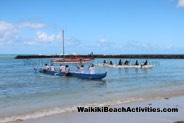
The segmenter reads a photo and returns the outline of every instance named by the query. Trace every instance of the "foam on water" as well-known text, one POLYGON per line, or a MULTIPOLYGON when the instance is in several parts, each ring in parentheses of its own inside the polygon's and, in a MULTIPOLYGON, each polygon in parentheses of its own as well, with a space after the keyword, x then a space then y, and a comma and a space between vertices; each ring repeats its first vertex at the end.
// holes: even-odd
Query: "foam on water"
MULTIPOLYGON (((118 105, 122 104, 122 105, 127 103, 138 102, 148 100, 154 100, 166 98, 165 95, 158 95, 160 96, 152 97, 144 97, 146 98, 140 97, 135 97, 120 99, 113 100, 102 102, 98 102, 85 104, 81 104, 65 107, 58 107, 47 109, 41 110, 36 112, 32 112, 24 114, 21 114, 13 116, 0 118, 0 123, 12 122, 26 120, 30 119, 39 118, 52 115, 63 113, 70 112, 75 112, 77 111, 77 107, 82 107, 86 108, 91 107, 102 107, 107 106, 109 107, 118 105)), ((177 95, 167 96, 167 98, 179 96, 178 93, 177 95)))
POLYGON ((125 103, 133 102, 138 101, 142 101, 145 99, 141 98, 135 97, 133 98, 121 99, 117 100, 113 100, 105 102, 99 103, 98 102, 89 104, 80 105, 76 105, 68 107, 59 107, 48 109, 43 110, 41 111, 35 112, 13 116, 8 117, 0 118, 0 122, 11 122, 19 120, 25 120, 37 118, 43 117, 56 114, 60 113, 71 112, 77 111, 77 107, 96 107, 111 106, 120 104, 125 103))

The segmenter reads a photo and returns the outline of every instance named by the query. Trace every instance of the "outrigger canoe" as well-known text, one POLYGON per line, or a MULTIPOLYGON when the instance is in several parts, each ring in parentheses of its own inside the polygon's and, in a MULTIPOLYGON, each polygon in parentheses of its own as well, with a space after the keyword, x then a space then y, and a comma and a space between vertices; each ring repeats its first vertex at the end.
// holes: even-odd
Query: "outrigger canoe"
POLYGON ((66 73, 64 72, 48 71, 44 71, 40 69, 34 68, 34 70, 35 72, 47 75, 58 76, 62 76, 77 77, 83 79, 90 79, 97 80, 105 78, 107 76, 107 72, 103 73, 90 74, 86 73, 83 74, 81 73, 72 72, 66 75, 66 73))
POLYGON ((97 64, 97 66, 109 67, 116 68, 140 68, 149 69, 155 66, 151 65, 120 65, 112 64, 114 65, 106 64, 97 64))

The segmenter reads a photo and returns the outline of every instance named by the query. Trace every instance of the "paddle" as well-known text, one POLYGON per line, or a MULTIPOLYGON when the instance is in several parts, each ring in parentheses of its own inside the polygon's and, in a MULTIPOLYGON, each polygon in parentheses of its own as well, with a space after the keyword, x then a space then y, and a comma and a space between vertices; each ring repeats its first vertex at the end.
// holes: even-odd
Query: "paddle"
POLYGON ((80 67, 76 65, 75 65, 79 70, 80 68, 80 67))

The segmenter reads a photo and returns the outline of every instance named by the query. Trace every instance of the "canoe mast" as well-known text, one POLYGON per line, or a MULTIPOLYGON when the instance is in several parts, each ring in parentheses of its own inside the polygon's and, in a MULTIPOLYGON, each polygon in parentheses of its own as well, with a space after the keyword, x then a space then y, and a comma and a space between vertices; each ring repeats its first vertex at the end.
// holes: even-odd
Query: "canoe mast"
POLYGON ((64 30, 62 30, 62 34, 63 42, 63 59, 65 59, 65 55, 64 48, 64 30))

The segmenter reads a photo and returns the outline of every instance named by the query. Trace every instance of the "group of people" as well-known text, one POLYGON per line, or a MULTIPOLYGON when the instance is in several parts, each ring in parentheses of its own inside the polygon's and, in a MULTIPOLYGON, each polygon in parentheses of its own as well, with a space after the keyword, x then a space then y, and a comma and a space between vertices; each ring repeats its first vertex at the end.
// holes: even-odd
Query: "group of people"
MULTIPOLYGON (((94 64, 91 64, 91 66, 89 66, 89 73, 91 74, 95 74, 95 69, 94 64)), ((77 65, 77 67, 80 71, 80 73, 84 74, 85 72, 84 65, 81 65, 79 68, 77 65)))
MULTIPOLYGON (((68 65, 66 65, 60 64, 59 71, 60 72, 65 72, 67 76, 68 75, 70 74, 70 69, 68 65)), ((41 70, 44 72, 49 71, 56 71, 56 70, 53 64, 52 63, 49 67, 48 64, 45 64, 45 68, 41 70)), ((89 67, 89 73, 91 74, 95 74, 95 69, 94 64, 91 64, 89 67)), ((80 69, 80 73, 83 74, 85 73, 84 65, 82 65, 79 67, 77 66, 78 69, 80 69)))
MULTIPOLYGON (((129 59, 129 61, 127 60, 126 59, 123 64, 123 61, 120 59, 118 63, 118 65, 129 65, 130 61, 129 59)), ((107 63, 105 59, 103 62, 103 64, 107 64, 113 65, 113 62, 111 61, 109 61, 109 63, 107 63)), ((140 64, 143 65, 148 65, 148 61, 146 60, 146 61, 142 63, 144 64, 140 64)), ((140 65, 139 63, 137 59, 134 64, 135 65, 140 65)))

